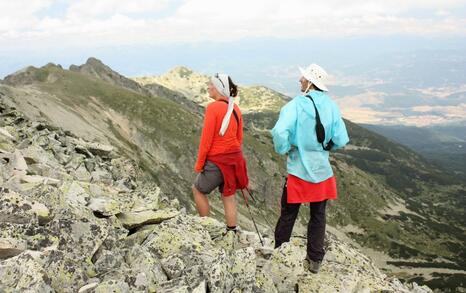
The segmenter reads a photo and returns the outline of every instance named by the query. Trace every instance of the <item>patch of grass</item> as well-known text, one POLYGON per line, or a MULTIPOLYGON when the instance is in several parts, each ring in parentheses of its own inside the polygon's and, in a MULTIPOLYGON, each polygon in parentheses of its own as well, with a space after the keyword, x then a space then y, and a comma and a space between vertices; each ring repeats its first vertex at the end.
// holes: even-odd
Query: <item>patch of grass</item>
POLYGON ((422 277, 407 278, 406 281, 409 282, 415 282, 421 285, 426 285, 432 289, 439 289, 443 292, 449 293, 460 292, 459 288, 466 288, 466 274, 449 274, 433 273, 434 278, 430 280, 427 280, 422 277))
POLYGON ((416 268, 445 268, 459 270, 463 269, 459 265, 455 263, 439 262, 419 262, 399 261, 388 261, 387 264, 389 264, 397 266, 406 266, 416 268))

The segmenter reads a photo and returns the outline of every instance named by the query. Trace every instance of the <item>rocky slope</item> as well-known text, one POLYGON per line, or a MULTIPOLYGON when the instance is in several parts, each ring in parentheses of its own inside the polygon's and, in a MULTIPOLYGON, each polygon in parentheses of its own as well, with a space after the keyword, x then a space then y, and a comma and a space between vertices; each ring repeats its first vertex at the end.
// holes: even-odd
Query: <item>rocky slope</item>
MULTIPOLYGON (((49 64, 41 68, 27 68, 27 78, 14 74, 5 78, 5 85, 0 85, 0 94, 8 104, 16 106, 31 119, 42 119, 73 132, 80 136, 98 140, 104 143, 114 145, 116 149, 138 162, 146 174, 152 178, 169 197, 177 199, 191 211, 193 206, 189 192, 195 174, 193 169, 202 122, 202 116, 195 110, 180 106, 169 96, 142 95, 132 90, 117 86, 75 71, 64 70, 57 65, 49 64), (29 76, 37 76, 33 83, 29 83, 29 76)), ((273 178, 278 178, 284 167, 281 159, 270 160, 274 153, 272 147, 256 140, 250 133, 246 132, 245 137, 247 144, 244 151, 248 157, 248 167, 250 171, 251 187, 260 194, 263 201, 272 196, 272 191, 280 189, 281 181, 273 178)), ((214 199, 214 212, 221 208, 222 202, 214 199)), ((247 214, 245 210, 241 209, 240 214, 247 214)), ((252 224, 247 219, 245 225, 252 224)))
MULTIPOLYGON (((420 281, 435 282, 434 287, 451 288, 464 287, 462 265, 464 261, 464 226, 461 221, 462 206, 455 204, 465 185, 445 183, 439 186, 439 172, 431 168, 416 154, 404 148, 347 121, 352 143, 345 151, 333 153, 332 164, 337 175, 340 194, 338 201, 330 203, 328 215, 329 224, 337 228, 367 252, 370 247, 377 253, 375 259, 380 266, 406 280, 413 278, 420 281), (412 266, 420 268, 414 271, 412 266)), ((7 103, 16 107, 32 120, 42 119, 82 137, 114 146, 114 151, 135 161, 141 168, 141 174, 158 184, 164 195, 180 201, 180 205, 187 208, 188 213, 193 211, 190 187, 194 174, 192 168, 196 154, 202 117, 196 109, 187 105, 194 102, 180 93, 173 95, 173 90, 143 94, 139 92, 123 77, 100 62, 96 62, 91 58, 86 64, 79 67, 87 70, 65 70, 57 65, 50 64, 41 68, 29 68, 5 78, 4 85, 0 85, 0 94, 7 103), (107 76, 115 77, 113 81, 106 81, 107 76)), ((269 231, 274 228, 279 210, 278 202, 285 165, 282 158, 274 153, 266 125, 275 122, 277 112, 264 108, 263 112, 245 114, 246 124, 245 148, 253 188, 259 201, 252 208, 261 231, 269 231)), ((247 210, 240 204, 240 226, 253 229, 247 210)), ((218 197, 212 195, 213 217, 222 219, 222 204, 218 197)), ((304 207, 294 232, 303 234, 308 212, 304 207)), ((260 102, 262 96, 258 95, 253 98, 260 102)))
POLYGON ((212 218, 187 215, 177 200, 169 200, 156 185, 147 180, 134 162, 118 155, 112 146, 84 140, 69 132, 42 122, 31 122, 15 109, 6 105, 0 101, 0 292, 258 292, 431 292, 430 288, 401 284, 397 279, 389 278, 380 272, 369 259, 352 246, 337 239, 336 235, 328 234, 326 238, 327 254, 320 275, 311 275, 303 270, 302 262, 305 244, 302 236, 293 238, 290 243, 274 251, 269 235, 264 235, 266 246, 261 246, 257 234, 242 230, 236 236, 232 233, 223 235, 224 225, 212 218))
MULTIPOLYGON (((431 286, 454 292, 466 285, 466 272, 464 268, 466 261, 464 250, 466 224, 464 215, 466 207, 466 186, 463 179, 451 174, 447 174, 442 170, 411 150, 346 120, 352 143, 343 150, 334 154, 332 163, 338 179, 340 196, 338 203, 330 206, 329 221, 365 248, 371 248, 388 255, 373 255, 382 267, 406 279, 423 280, 431 286)), ((269 90, 264 91, 252 90, 248 87, 240 87, 240 96, 247 97, 246 103, 240 99, 239 104, 245 111, 245 120, 257 139, 268 145, 271 140, 268 129, 272 128, 278 117, 278 110, 287 100, 269 90)), ((142 84, 160 83, 167 87, 180 91, 202 106, 207 100, 204 88, 208 77, 183 67, 178 67, 165 74, 157 77, 142 77, 134 79, 142 84)))

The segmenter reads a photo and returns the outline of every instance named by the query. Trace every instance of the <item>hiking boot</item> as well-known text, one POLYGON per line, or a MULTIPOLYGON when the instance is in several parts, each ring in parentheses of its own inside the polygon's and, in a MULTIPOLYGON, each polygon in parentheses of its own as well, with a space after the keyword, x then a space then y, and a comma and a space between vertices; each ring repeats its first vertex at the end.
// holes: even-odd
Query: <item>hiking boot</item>
POLYGON ((312 259, 306 258, 303 263, 304 269, 305 271, 309 271, 312 273, 316 274, 318 273, 320 268, 321 262, 310 260, 312 259))
POLYGON ((218 243, 220 247, 222 247, 227 250, 234 250, 236 245, 237 239, 238 228, 232 229, 227 228, 222 234, 222 236, 218 243))

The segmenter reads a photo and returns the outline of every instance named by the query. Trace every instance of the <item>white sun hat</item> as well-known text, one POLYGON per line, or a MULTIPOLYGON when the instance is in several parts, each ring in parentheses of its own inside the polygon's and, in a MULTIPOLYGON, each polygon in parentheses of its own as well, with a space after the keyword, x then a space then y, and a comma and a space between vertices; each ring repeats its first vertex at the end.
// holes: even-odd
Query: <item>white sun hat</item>
POLYGON ((328 75, 326 71, 323 68, 316 64, 312 64, 305 68, 299 67, 299 69, 303 77, 309 81, 322 91, 328 91, 328 89, 325 85, 325 81, 327 80, 328 75))

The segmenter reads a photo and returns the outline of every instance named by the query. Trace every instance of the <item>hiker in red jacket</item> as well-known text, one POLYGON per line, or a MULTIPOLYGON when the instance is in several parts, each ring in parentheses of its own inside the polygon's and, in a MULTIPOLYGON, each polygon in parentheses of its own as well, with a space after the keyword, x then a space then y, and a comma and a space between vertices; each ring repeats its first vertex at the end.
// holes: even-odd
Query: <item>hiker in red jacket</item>
POLYGON ((200 142, 197 160, 194 169, 198 174, 192 187, 195 203, 200 216, 207 216, 209 212, 209 203, 206 195, 218 187, 222 194, 227 230, 236 232, 237 220, 237 210, 235 196, 236 189, 246 189, 248 182, 246 163, 242 153, 243 129, 243 121, 240 109, 233 101, 238 92, 237 87, 227 74, 217 74, 211 78, 208 87, 208 94, 214 101, 206 107, 203 127, 200 142))

